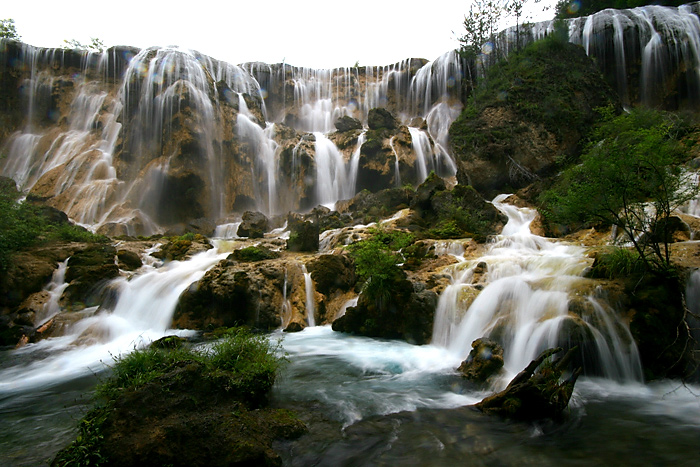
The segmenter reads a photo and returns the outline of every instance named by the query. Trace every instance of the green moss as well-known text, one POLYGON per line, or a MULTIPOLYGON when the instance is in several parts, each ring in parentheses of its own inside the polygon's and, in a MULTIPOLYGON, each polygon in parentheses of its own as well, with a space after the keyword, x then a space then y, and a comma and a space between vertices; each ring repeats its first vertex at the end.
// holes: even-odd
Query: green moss
POLYGON ((279 257, 279 253, 273 251, 265 247, 250 246, 238 250, 234 250, 231 255, 232 259, 243 262, 255 262, 279 257))

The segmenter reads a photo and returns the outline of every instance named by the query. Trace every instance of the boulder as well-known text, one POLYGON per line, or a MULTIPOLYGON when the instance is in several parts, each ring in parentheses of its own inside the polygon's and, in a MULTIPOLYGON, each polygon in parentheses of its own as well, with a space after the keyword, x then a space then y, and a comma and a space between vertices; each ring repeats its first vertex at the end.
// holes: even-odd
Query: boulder
POLYGON ((482 383, 500 370, 504 366, 503 353, 503 348, 495 340, 483 337, 475 340, 472 344, 472 348, 466 360, 464 360, 457 370, 464 378, 477 383, 482 383))
POLYGON ((356 283, 356 279, 353 261, 347 255, 341 254, 326 254, 318 256, 305 264, 315 284, 315 290, 327 296, 338 290, 342 292, 352 289, 356 283))
POLYGON ((65 280, 69 285, 64 292, 62 300, 68 304, 76 304, 88 306, 95 306, 101 303, 100 296, 101 286, 110 280, 116 278, 119 274, 119 268, 115 262, 116 250, 113 245, 89 245, 84 249, 75 253, 70 259, 66 273, 65 280))
POLYGON ((241 237, 258 238, 263 238, 265 232, 269 231, 269 220, 265 215, 259 212, 249 211, 245 211, 242 217, 242 221, 237 231, 237 235, 241 237))
POLYGON ((288 220, 288 224, 290 232, 290 236, 287 242, 287 249, 291 251, 300 252, 316 252, 319 248, 319 232, 320 234, 319 224, 308 220, 303 220, 296 216, 289 216, 288 220))
POLYGON ((385 108, 373 108, 369 110, 368 117, 368 125, 371 130, 387 129, 392 130, 398 128, 399 124, 396 118, 385 108))
POLYGON ((139 269, 143 264, 139 255, 133 251, 124 249, 121 249, 116 252, 118 263, 118 267, 123 270, 128 271, 133 271, 139 269))
POLYGON ((362 130, 362 125, 361 121, 355 118, 346 115, 341 117, 335 122, 335 126, 338 132, 344 132, 352 130, 362 130))

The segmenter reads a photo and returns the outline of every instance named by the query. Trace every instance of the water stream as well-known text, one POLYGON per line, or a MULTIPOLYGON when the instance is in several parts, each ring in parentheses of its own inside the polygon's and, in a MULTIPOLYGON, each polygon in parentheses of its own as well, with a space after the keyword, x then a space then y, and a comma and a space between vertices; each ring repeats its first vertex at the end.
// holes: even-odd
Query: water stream
MULTIPOLYGON (((595 357, 598 376, 584 376, 577 385, 566 419, 562 424, 519 424, 481 415, 468 407, 503 384, 545 346, 557 344, 558 326, 568 318, 567 292, 587 264, 581 249, 532 235, 528 229, 535 212, 506 205, 502 196, 493 201, 510 219, 484 256, 476 261, 463 261, 453 268, 453 283, 441 295, 433 345, 416 346, 403 342, 351 336, 331 331, 330 325, 315 326, 309 313, 309 327, 298 333, 272 332, 271 339, 280 339, 289 360, 272 393, 272 405, 299 410, 311 427, 309 436, 277 445, 287 465, 450 465, 468 458, 473 465, 498 465, 531 462, 540 465, 632 463, 687 464, 700 453, 700 388, 669 381, 645 385, 639 376, 637 350, 619 335, 620 323, 607 322, 614 316, 597 297, 588 297, 598 318, 587 323, 599 349, 595 357), (463 381, 454 370, 467 354, 472 339, 499 328, 506 347, 506 374, 490 388, 478 388, 463 381), (479 282, 482 291, 467 309, 459 309, 464 290, 472 286, 476 266, 484 270, 479 282)), ((186 261, 165 263, 151 261, 131 278, 119 278, 111 284, 118 299, 84 313, 91 315, 73 325, 65 335, 0 353, 0 416, 10 429, 0 434, 2 465, 37 465, 75 436, 75 422, 85 411, 92 386, 117 355, 138 348, 166 334, 179 294, 227 254, 213 248, 186 261)), ((464 255, 464 247, 456 242, 439 246, 443 254, 464 255)), ((306 277, 307 311, 313 310, 313 285, 306 277)), ((694 291, 698 275, 693 275, 689 287, 694 291)))

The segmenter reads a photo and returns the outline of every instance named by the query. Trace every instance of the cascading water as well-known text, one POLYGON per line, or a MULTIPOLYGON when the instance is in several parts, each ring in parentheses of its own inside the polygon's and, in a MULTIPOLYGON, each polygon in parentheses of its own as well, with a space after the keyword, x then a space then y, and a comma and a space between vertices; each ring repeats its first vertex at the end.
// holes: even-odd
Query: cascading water
MULTIPOLYGON (((641 104, 652 107, 662 105, 695 109, 700 100, 700 4, 696 2, 674 8, 649 5, 624 10, 606 9, 589 16, 565 20, 568 27, 569 40, 584 47, 588 55, 592 57, 608 80, 617 91, 625 105, 641 104)), ((539 39, 554 32, 554 21, 548 21, 520 28, 520 44, 535 39, 539 39)), ((501 33, 499 47, 506 52, 515 46, 516 27, 512 27, 501 33)))
POLYGON ((475 260, 465 261, 454 267, 452 282, 441 295, 436 313, 433 341, 437 345, 443 345, 464 358, 470 352, 472 341, 484 336, 492 336, 504 346, 505 369, 512 374, 521 370, 544 349, 564 345, 573 326, 592 338, 591 352, 597 350, 595 367, 585 369, 592 373, 601 373, 608 378, 641 381, 641 367, 637 351, 630 334, 615 315, 593 296, 587 296, 584 304, 585 312, 576 317, 570 310, 570 294, 585 285, 586 280, 581 276, 588 262, 580 248, 555 242, 532 234, 529 227, 536 214, 534 210, 519 208, 503 203, 507 195, 499 195, 492 203, 508 217, 508 222, 485 256, 475 260), (465 299, 476 296, 471 303, 465 299))
POLYGON ((307 270, 305 265, 302 265, 302 271, 304 276, 305 282, 305 292, 306 318, 308 326, 312 327, 316 326, 315 321, 315 307, 316 309, 315 294, 314 287, 311 275, 307 270))

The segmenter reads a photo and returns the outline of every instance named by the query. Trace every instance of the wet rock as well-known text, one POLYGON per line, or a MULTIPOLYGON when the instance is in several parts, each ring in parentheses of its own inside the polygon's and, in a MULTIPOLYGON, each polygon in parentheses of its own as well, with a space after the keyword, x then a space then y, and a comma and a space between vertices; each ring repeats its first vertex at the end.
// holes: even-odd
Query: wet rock
POLYGON ((277 258, 281 255, 277 252, 273 251, 264 246, 249 246, 247 247, 235 250, 229 256, 230 259, 241 262, 254 262, 277 258))
POLYGON ((284 332, 293 333, 302 331, 305 327, 300 323, 296 321, 292 321, 286 328, 285 326, 284 332))
POLYGON ((576 350, 572 349, 558 361, 543 363, 557 353, 562 352, 561 347, 544 351, 513 379, 503 391, 485 398, 474 407, 486 413, 519 420, 531 421, 545 419, 560 419, 569 402, 576 381, 581 371, 580 367, 573 371, 568 379, 562 382, 559 380, 567 369, 571 356, 576 350))
POLYGON ((133 271, 139 269, 143 264, 139 255, 131 250, 120 249, 116 252, 118 263, 118 267, 123 270, 128 271, 133 271))
POLYGON ((499 371, 504 366, 503 353, 503 348, 495 341, 484 337, 476 340, 472 343, 472 349, 466 360, 462 362, 457 371, 461 373, 463 377, 473 382, 482 383, 499 371))
POLYGON ((269 220, 265 215, 259 212, 247 211, 242 215, 242 221, 238 229, 237 234, 241 237, 258 238, 262 238, 269 229, 269 220))
POLYGON ((62 299, 67 304, 77 302, 86 306, 92 306, 100 304, 100 288, 108 281, 119 276, 119 267, 115 264, 116 248, 111 245, 91 245, 71 256, 66 273, 65 280, 69 285, 64 292, 62 299))
POLYGON ((315 223, 309 220, 303 220, 296 216, 289 216, 288 224, 290 232, 290 236, 287 242, 287 249, 291 251, 300 252, 316 252, 319 248, 319 235, 320 231, 318 223, 315 223))
POLYGON ((166 261, 180 261, 188 258, 196 254, 213 248, 206 237, 196 234, 188 234, 178 237, 171 237, 166 244, 162 245, 159 250, 151 254, 154 257, 166 261))
POLYGON ((362 130, 362 123, 357 119, 346 115, 341 117, 335 122, 335 126, 338 132, 344 132, 352 130, 362 130))
POLYGON ((434 314, 437 303, 437 294, 430 290, 414 291, 413 284, 407 280, 403 270, 401 275, 395 278, 388 287, 385 294, 375 299, 370 299, 364 294, 360 294, 357 306, 347 308, 345 315, 335 320, 332 326, 334 331, 343 332, 371 337, 401 339, 414 344, 420 345, 428 343, 432 335, 432 327, 434 314))
POLYGON ((338 289, 343 292, 349 290, 355 285, 356 279, 353 261, 347 255, 341 254, 324 254, 316 257, 306 264, 307 269, 310 273, 316 287, 317 291, 325 295, 329 295, 338 289))
POLYGON ((369 110, 368 117, 368 125, 371 130, 388 129, 394 129, 398 128, 398 122, 396 118, 387 110, 383 108, 373 108, 369 110))

